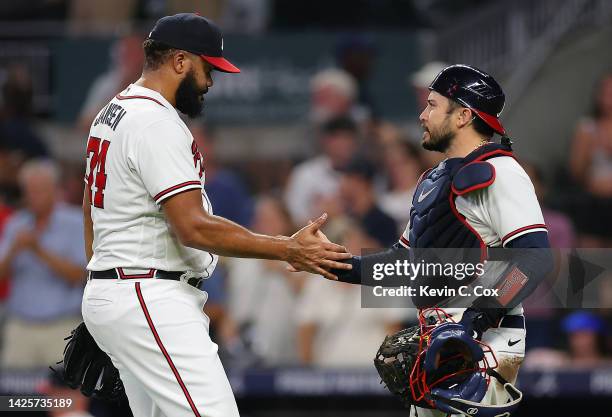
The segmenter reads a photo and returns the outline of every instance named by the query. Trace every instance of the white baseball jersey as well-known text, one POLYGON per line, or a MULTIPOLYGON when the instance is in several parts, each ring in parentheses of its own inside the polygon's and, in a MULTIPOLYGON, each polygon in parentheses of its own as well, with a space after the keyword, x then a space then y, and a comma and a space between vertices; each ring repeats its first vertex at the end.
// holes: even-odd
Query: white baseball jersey
MULTIPOLYGON (((547 231, 541 210, 531 181, 526 172, 514 158, 507 156, 501 156, 486 160, 493 165, 496 173, 495 180, 489 187, 459 196, 455 200, 456 208, 465 218, 468 223, 481 237, 486 245, 490 247, 506 246, 511 240, 528 233, 538 231, 547 231)), ((409 240, 410 223, 408 224, 399 242, 406 247, 409 240)))
POLYGON ((203 207, 207 212, 212 213, 212 207, 203 187, 205 180, 202 157, 189 130, 171 104, 158 92, 136 85, 131 85, 107 104, 98 114, 91 126, 87 147, 87 165, 85 178, 90 196, 94 235, 93 246, 93 256, 88 265, 89 270, 96 271, 118 268, 134 276, 151 274, 154 269, 169 271, 193 271, 209 277, 217 263, 217 255, 183 246, 173 234, 161 210, 161 203, 166 199, 181 192, 192 189, 202 190, 203 207))

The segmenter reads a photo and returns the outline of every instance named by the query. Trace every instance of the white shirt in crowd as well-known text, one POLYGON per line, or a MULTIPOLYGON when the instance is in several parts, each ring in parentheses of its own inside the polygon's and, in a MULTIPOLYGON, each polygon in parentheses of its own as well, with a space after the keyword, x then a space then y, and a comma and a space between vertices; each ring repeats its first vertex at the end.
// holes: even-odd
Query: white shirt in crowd
MULTIPOLYGON (((227 263, 228 273, 228 311, 232 318, 242 327, 248 324, 254 351, 269 366, 294 364, 297 360, 296 331, 297 324, 295 306, 299 296, 287 279, 303 279, 299 276, 287 277, 281 270, 274 270, 268 267, 270 261, 242 258, 230 258, 227 263)), ((277 263, 277 267, 284 268, 283 264, 277 263)))
POLYGON ((285 200, 287 206, 293 220, 299 224, 305 223, 309 220, 316 218, 321 214, 317 204, 320 199, 335 196, 339 187, 340 174, 334 170, 328 157, 323 155, 306 161, 296 166, 292 172, 286 187, 285 200))
POLYGON ((389 326, 398 325, 404 320, 414 316, 414 310, 397 308, 361 308, 361 287, 357 285, 339 283, 326 280, 322 278, 312 278, 307 281, 302 291, 300 300, 297 306, 297 316, 300 325, 316 325, 316 330, 313 345, 313 366, 333 368, 355 367, 368 368, 372 366, 373 354, 377 351, 385 337, 389 332, 389 326))

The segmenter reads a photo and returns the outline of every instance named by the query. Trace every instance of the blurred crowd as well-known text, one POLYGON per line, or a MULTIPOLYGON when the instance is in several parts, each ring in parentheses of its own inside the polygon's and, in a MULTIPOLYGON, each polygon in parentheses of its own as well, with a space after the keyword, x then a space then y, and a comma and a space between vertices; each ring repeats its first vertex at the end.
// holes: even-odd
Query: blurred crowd
POLYGON ((198 12, 211 18, 222 25, 226 32, 257 33, 270 29, 327 28, 382 28, 429 27, 443 25, 473 7, 491 2, 491 0, 455 0, 450 4, 443 0, 412 1, 400 0, 336 0, 332 2, 325 0, 312 0, 308 2, 297 2, 289 0, 108 0, 101 1, 88 0, 29 0, 25 2, 1 2, 0 7, 0 16, 16 20, 63 20, 69 33, 90 35, 109 33, 119 26, 127 26, 135 20, 155 20, 162 16, 188 11, 198 12), (326 13, 319 13, 324 9, 326 13))
MULTIPOLYGON (((371 104, 368 88, 372 47, 366 42, 355 42, 338 49, 336 66, 319 71, 311 80, 310 113, 304 116, 312 152, 299 158, 276 161, 283 169, 272 172, 250 160, 226 162, 215 152, 220 130, 201 120, 187 122, 205 158, 206 185, 215 213, 267 235, 289 235, 325 211, 330 218, 325 230, 330 240, 343 244, 353 253, 392 246, 406 227, 414 188, 421 173, 441 160, 441 155, 421 150, 418 114, 406 114, 406 124, 401 127, 385 119, 371 104), (264 183, 252 178, 260 170, 273 177, 264 183)), ((64 336, 80 321, 80 300, 86 277, 80 204, 82 198, 84 165, 51 153, 44 133, 36 129, 37 121, 32 112, 33 83, 26 67, 16 63, 6 68, 1 91, 0 126, 0 296, 1 300, 0 367, 15 369, 45 367, 60 359, 64 336)), ((361 309, 360 288, 288 271, 282 263, 247 259, 222 259, 213 277, 202 285, 209 295, 206 311, 211 318, 211 330, 229 367, 301 365, 324 367, 367 367, 384 336, 416 320, 413 309, 361 309)), ((578 123, 566 167, 553 178, 545 178, 539 168, 525 160, 521 160, 532 179, 548 225, 551 244, 558 248, 587 247, 612 248, 612 71, 599 79, 592 111, 578 123), (550 199, 550 189, 555 189, 556 198, 550 199)), ((553 310, 544 287, 526 302, 529 350, 526 366, 596 366, 610 360, 612 314, 611 310, 553 310)), ((116 64, 93 83, 74 126, 84 137, 95 114, 112 96, 139 77, 142 61, 140 36, 130 34, 119 41, 113 50, 116 64)), ((429 84, 445 64, 431 61, 409 77, 418 108, 424 108, 429 84)), ((74 1, 74 7, 85 7, 86 2, 74 1)), ((602 291, 610 297, 610 288, 602 291)))

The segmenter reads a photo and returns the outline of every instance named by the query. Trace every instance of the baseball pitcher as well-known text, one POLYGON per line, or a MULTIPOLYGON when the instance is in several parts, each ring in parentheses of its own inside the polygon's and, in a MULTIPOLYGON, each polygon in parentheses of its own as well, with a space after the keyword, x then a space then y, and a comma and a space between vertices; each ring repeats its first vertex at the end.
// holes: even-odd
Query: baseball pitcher
POLYGON ((342 246, 320 241, 316 232, 325 220, 326 214, 291 237, 259 235, 214 214, 204 188, 205 180, 203 158, 177 110, 189 116, 198 116, 204 106, 203 96, 213 84, 211 72, 239 73, 239 69, 223 57, 223 39, 220 30, 210 20, 195 14, 179 14, 159 19, 144 43, 145 64, 141 78, 114 97, 98 114, 92 124, 87 145, 86 187, 83 204, 89 277, 81 306, 85 325, 75 330, 65 357, 66 375, 73 384, 88 392, 106 392, 97 386, 98 377, 111 388, 119 386, 113 378, 113 364, 117 369, 135 417, 183 416, 210 417, 235 417, 239 415, 233 394, 217 353, 217 346, 209 337, 209 319, 202 311, 208 295, 198 288, 200 281, 211 276, 219 255, 283 260, 298 269, 335 278, 330 269, 352 267, 338 261, 351 257, 342 246), (101 351, 91 352, 98 345, 101 351))

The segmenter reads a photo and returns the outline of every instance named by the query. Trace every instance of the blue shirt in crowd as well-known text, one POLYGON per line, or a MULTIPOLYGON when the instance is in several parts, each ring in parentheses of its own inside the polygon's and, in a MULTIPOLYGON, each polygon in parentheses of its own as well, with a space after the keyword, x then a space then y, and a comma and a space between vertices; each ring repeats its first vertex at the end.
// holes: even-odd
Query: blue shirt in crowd
MULTIPOLYGON (((10 293, 7 305, 8 313, 13 317, 29 321, 41 322, 80 315, 84 278, 83 285, 71 285, 63 278, 57 275, 41 260, 29 250, 22 250, 13 260, 9 277, 11 278, 10 293)), ((83 273, 85 277, 85 257, 82 213, 79 209, 58 203, 53 211, 47 227, 39 237, 39 244, 46 250, 53 254, 64 258, 78 265, 83 265, 83 273)), ((0 257, 4 257, 12 245, 17 234, 22 230, 32 230, 34 223, 33 215, 23 210, 16 213, 6 224, 0 243, 0 257)))
POLYGON ((205 190, 211 202, 214 214, 226 218, 246 227, 250 225, 254 212, 254 203, 240 178, 230 170, 223 169, 216 172, 214 176, 206 180, 205 190))
MULTIPOLYGON (((254 213, 254 201, 249 195, 246 188, 238 175, 229 170, 222 169, 217 172, 211 178, 207 178, 205 188, 208 196, 211 202, 214 214, 233 221, 243 226, 248 227, 252 220, 254 213)), ((208 302, 220 304, 224 305, 226 301, 226 271, 222 265, 218 265, 210 278, 204 281, 200 288, 208 292, 208 302)))

